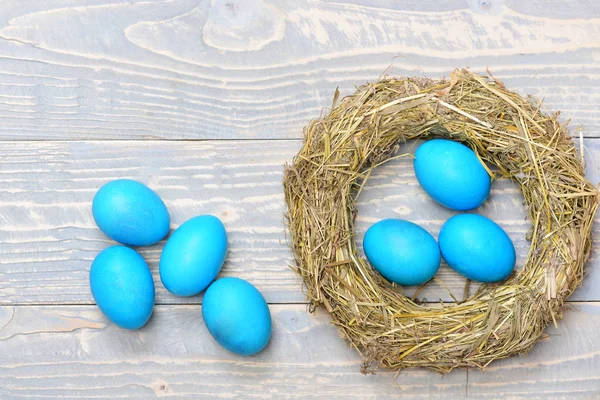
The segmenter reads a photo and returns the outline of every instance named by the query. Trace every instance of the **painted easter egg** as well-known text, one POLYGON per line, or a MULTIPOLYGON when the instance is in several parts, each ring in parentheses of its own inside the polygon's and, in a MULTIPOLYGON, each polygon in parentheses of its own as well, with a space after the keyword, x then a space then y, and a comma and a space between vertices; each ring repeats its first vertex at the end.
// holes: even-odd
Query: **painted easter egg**
POLYGON ((481 162, 473 151, 465 145, 454 141, 442 139, 435 139, 426 142, 419 146, 415 153, 414 168, 417 179, 426 193, 438 203, 450 209, 463 211, 479 207, 489 196, 491 185, 491 180, 489 175, 481 162))
POLYGON ((118 179, 110 182, 101 187, 95 195, 92 204, 92 213, 98 227, 110 238, 121 243, 134 246, 147 246, 158 242, 167 235, 170 225, 170 217, 166 206, 157 194, 149 188, 141 183, 127 179, 118 179))
POLYGON ((170 292, 179 296, 191 296, 202 292, 216 277, 222 267, 226 257, 227 249, 227 236, 225 228, 221 221, 216 217, 211 215, 203 215, 188 220, 173 232, 165 245, 160 258, 159 267, 161 281, 170 292))
POLYGON ((112 246, 99 253, 92 263, 89 276, 92 295, 97 305, 110 321, 125 329, 137 329, 145 325, 152 313, 154 305, 155 291, 153 279, 149 268, 142 256, 132 249, 124 246, 112 246))
POLYGON ((210 333, 219 344, 230 351, 244 356, 256 354, 265 348, 270 339, 272 322, 268 306, 263 296, 251 283, 238 278, 229 277, 216 280, 207 290, 204 296, 202 306, 202 313, 204 321, 210 333))
POLYGON ((372 225, 365 234, 363 241, 363 248, 367 258, 376 271, 388 280, 401 285, 420 285, 430 280, 440 267, 440 254, 438 246, 435 240, 425 229, 411 222, 398 219, 385 219, 372 225))
POLYGON ((495 282, 503 280, 509 276, 515 267, 516 259, 515 249, 511 240, 504 230, 497 224, 484 216, 473 214, 461 214, 452 217, 445 222, 440 231, 438 239, 441 252, 448 265, 459 273, 470 279, 483 282, 495 282))

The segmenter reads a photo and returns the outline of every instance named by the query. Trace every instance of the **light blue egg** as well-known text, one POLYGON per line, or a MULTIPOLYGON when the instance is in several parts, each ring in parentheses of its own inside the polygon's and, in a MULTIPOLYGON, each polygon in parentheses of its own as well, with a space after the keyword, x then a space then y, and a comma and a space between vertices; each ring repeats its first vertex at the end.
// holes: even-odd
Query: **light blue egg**
POLYGON ((474 152, 466 146, 454 141, 442 139, 435 139, 426 142, 419 146, 415 153, 414 168, 417 179, 427 194, 441 205, 454 210, 469 210, 479 207, 489 196, 491 185, 490 176, 474 152))
POLYGON ((110 182, 101 187, 94 197, 92 205, 93 216, 99 228, 110 238, 121 243, 134 246, 146 246, 156 243, 165 237, 169 231, 170 223, 169 213, 164 203, 156 193, 146 186, 138 182, 127 179, 118 179, 110 182))
POLYGON ((263 296, 251 283, 238 278, 229 277, 219 279, 210 286, 204 295, 202 306, 202 313, 204 321, 210 333, 219 344, 231 352, 246 356, 255 354, 264 349, 270 340, 272 323, 269 308, 263 296))
POLYGON ((223 265, 227 252, 227 236, 224 225, 217 217, 210 215, 203 215, 191 219, 182 224, 170 237, 165 245, 160 258, 159 268, 161 280, 164 286, 172 293, 179 296, 191 296, 202 292, 216 277, 223 265))
POLYGON ((420 285, 430 280, 440 267, 440 253, 435 239, 423 228, 411 222, 398 219, 386 219, 373 224, 367 231, 363 240, 364 251, 371 265, 386 279, 401 285, 420 285))
POLYGON ((153 311, 155 296, 154 282, 149 268, 143 258, 134 250, 124 246, 113 246, 104 250, 97 255, 92 264, 89 275, 91 292, 97 305, 110 321, 125 329, 137 329, 145 325, 153 311))
POLYGON ((440 231, 438 239, 441 252, 448 265, 459 273, 470 279, 482 282, 495 282, 503 280, 509 276, 515 267, 516 255, 514 246, 510 238, 502 228, 491 220, 483 216, 474 214, 461 214, 452 217, 445 222, 440 231))

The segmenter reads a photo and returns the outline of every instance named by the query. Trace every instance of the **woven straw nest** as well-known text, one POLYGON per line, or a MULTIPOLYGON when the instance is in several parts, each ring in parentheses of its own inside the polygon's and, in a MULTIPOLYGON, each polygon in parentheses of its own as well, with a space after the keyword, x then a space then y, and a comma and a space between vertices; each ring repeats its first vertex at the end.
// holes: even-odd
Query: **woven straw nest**
POLYGON ((557 115, 542 113, 541 104, 508 91, 500 81, 465 70, 456 70, 447 81, 416 78, 387 79, 360 87, 356 93, 337 104, 337 91, 330 113, 310 123, 306 129, 303 147, 285 171, 284 184, 290 239, 295 259, 295 269, 303 277, 312 306, 325 306, 344 339, 363 356, 363 372, 380 367, 396 370, 411 367, 423 367, 446 373, 457 367, 484 367, 494 360, 528 352, 541 337, 545 326, 561 318, 561 306, 581 283, 585 263, 591 248, 592 221, 598 205, 597 189, 585 179, 583 166, 574 143, 565 126, 557 121, 557 115), (353 224, 356 214, 355 201, 372 169, 389 159, 397 151, 399 142, 423 137, 443 137, 459 141, 471 147, 482 160, 496 167, 500 174, 519 182, 533 228, 530 235, 531 247, 523 267, 501 284, 482 285, 473 296, 462 302, 441 305, 421 304, 402 295, 400 288, 391 285, 378 275, 356 249, 353 224))

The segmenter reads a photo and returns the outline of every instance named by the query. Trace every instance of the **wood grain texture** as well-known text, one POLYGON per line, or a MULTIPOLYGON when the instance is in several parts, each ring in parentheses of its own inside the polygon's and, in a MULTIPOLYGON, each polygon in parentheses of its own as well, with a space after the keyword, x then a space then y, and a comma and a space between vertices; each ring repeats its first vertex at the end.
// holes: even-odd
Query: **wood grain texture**
POLYGON ((546 330, 548 338, 538 343, 528 355, 506 359, 490 365, 485 371, 469 370, 468 377, 468 398, 499 399, 598 399, 600 395, 600 342, 597 335, 600 330, 600 305, 596 303, 574 303, 571 310, 566 311, 564 319, 560 322, 558 328, 551 327, 546 330))
MULTIPOLYGON (((91 202, 95 193, 104 183, 117 178, 132 178, 148 184, 163 198, 171 213, 173 229, 192 216, 211 213, 222 219, 228 232, 229 251, 224 274, 243 277, 257 285, 270 302, 300 302, 304 300, 299 279, 288 267, 291 257, 285 239, 283 219, 284 208, 282 184, 284 162, 292 159, 300 144, 296 141, 243 142, 165 142, 132 141, 128 142, 52 142, 48 143, 0 142, 0 299, 1 303, 88 303, 92 301, 88 285, 88 273, 91 262, 99 251, 115 243, 99 232, 91 214, 91 202)), ((178 298, 167 293, 160 283, 157 267, 164 241, 157 245, 140 249, 154 272, 158 302, 198 302, 200 298, 178 298)))
POLYGON ((305 305, 272 305, 273 329, 271 342, 263 352, 251 357, 240 357, 228 352, 215 343, 203 323, 200 306, 157 306, 149 324, 138 331, 124 331, 107 322, 95 306, 25 307, 0 307, 0 398, 89 398, 100 399, 131 398, 147 399, 156 397, 198 399, 226 398, 301 399, 331 397, 335 398, 370 399, 389 397, 418 399, 460 397, 465 393, 466 371, 458 371, 446 376, 420 370, 406 371, 394 383, 393 374, 361 375, 359 354, 347 347, 329 322, 329 316, 321 312, 314 316, 307 313, 305 305))
POLYGON ((558 327, 547 329, 548 339, 542 341, 526 356, 503 360, 491 365, 484 373, 468 370, 468 385, 465 370, 457 370, 445 376, 421 370, 405 370, 394 380, 393 374, 381 372, 376 375, 361 375, 359 354, 344 345, 325 313, 309 314, 303 305, 271 305, 274 323, 273 338, 266 350, 256 356, 245 358, 236 356, 219 347, 209 335, 202 321, 200 305, 157 306, 148 325, 139 331, 124 331, 107 322, 94 306, 0 306, 0 397, 13 399, 30 398, 97 398, 102 399, 127 398, 266 398, 304 399, 313 398, 371 399, 383 398, 472 399, 500 398, 521 399, 596 399, 600 391, 600 377, 598 373, 600 350, 597 333, 600 328, 600 305, 592 303, 575 303, 558 327))
POLYGON ((38 139, 251 138, 299 138, 304 125, 329 105, 336 85, 344 95, 353 92, 354 86, 376 79, 392 64, 392 74, 446 76, 453 68, 468 66, 482 73, 489 65, 494 74, 520 93, 543 97, 549 110, 559 110, 576 125, 582 125, 587 136, 600 136, 600 126, 596 110, 600 108, 600 44, 596 39, 600 34, 600 3, 588 0, 551 1, 470 0, 395 2, 376 0, 296 1, 230 0, 136 0, 124 2, 113 0, 41 0, 24 2, 13 0, 3 2, 0 15, 0 139, 38 139))
MULTIPOLYGON (((482 73, 488 66, 508 87, 544 98, 548 110, 561 110, 587 138, 600 137, 600 41, 600 3, 589 0, 548 1, 544 0, 425 0, 416 2, 375 0, 79 0, 5 0, 0 10, 0 399, 290 398, 408 399, 597 399, 600 395, 600 303, 572 303, 557 327, 547 328, 548 339, 539 343, 528 356, 496 362, 485 372, 459 370, 444 377, 418 369, 403 372, 395 381, 390 373, 362 376, 359 355, 343 343, 325 312, 307 313, 301 280, 287 267, 293 259, 287 247, 283 221, 282 168, 298 151, 303 126, 329 106, 336 86, 347 95, 358 85, 377 79, 387 67, 390 74, 441 77, 464 65, 482 73), (273 340, 265 351, 249 359, 234 356, 215 344, 202 322, 200 296, 183 299, 166 293, 156 270, 163 243, 140 250, 154 273, 158 304, 151 322, 139 332, 124 331, 107 322, 95 306, 88 287, 88 269, 97 252, 112 244, 94 225, 90 202, 97 188, 115 178, 134 178, 152 186, 168 204, 174 227, 193 216, 211 212, 225 221, 231 250, 221 276, 238 276, 253 282, 269 301, 274 323, 273 340), (289 139, 293 140, 145 141, 140 139, 289 139)), ((414 220, 436 235, 442 223, 453 214, 431 202, 416 182, 409 159, 397 159, 375 170, 361 195, 356 230, 358 247, 366 227, 382 218, 396 217, 414 220)), ((499 222, 514 240, 521 264, 529 247, 524 237, 529 227, 518 188, 510 182, 499 179, 481 212, 499 222)), ((430 301, 452 301, 445 287, 461 298, 465 281, 443 265, 438 278, 418 295, 430 301)), ((570 300, 600 301, 600 246, 596 240, 584 284, 570 300)), ((600 139, 585 139, 587 175, 594 184, 600 182, 600 139)), ((598 217, 593 231, 598 238, 600 225, 598 217)))
MULTIPOLYGON (((158 192, 170 210, 174 227, 195 215, 213 213, 222 219, 228 231, 230 252, 221 275, 242 277, 252 282, 263 292, 270 303, 303 303, 305 299, 300 279, 288 267, 292 262, 285 235, 283 216, 285 209, 281 184, 284 163, 290 161, 300 147, 301 141, 241 141, 175 142, 171 141, 63 142, 0 142, 0 304, 89 304, 93 302, 88 285, 89 266, 98 252, 112 244, 96 227, 91 214, 91 202, 96 190, 103 184, 115 178, 132 178, 147 184, 158 192)), ((395 217, 409 219, 422 225, 436 236, 443 222, 454 213, 435 204, 417 184, 410 158, 400 158, 376 169, 359 198, 359 214, 356 225, 357 243, 361 249, 361 238, 368 226, 379 219, 395 217)), ((530 246, 524 239, 529 227, 519 189, 505 178, 494 183, 491 197, 479 211, 500 223, 514 240, 521 265, 530 246)), ((458 298, 462 298, 465 280, 443 265, 437 276, 442 282, 432 282, 419 296, 430 301, 452 301, 445 285, 458 298)), ((589 273, 582 288, 575 293, 572 300, 600 301, 600 244, 596 241, 592 260, 588 264, 589 273)), ((140 250, 153 271, 157 292, 157 302, 161 304, 200 302, 202 297, 178 298, 165 291, 158 277, 157 266, 163 243, 140 250)), ((584 142, 588 177, 594 183, 600 182, 600 140, 588 139, 584 142)), ((414 151, 414 143, 408 143, 399 152, 414 151)), ((416 288, 406 288, 406 294, 412 294, 416 288)), ((596 222, 595 233, 600 233, 596 222)))

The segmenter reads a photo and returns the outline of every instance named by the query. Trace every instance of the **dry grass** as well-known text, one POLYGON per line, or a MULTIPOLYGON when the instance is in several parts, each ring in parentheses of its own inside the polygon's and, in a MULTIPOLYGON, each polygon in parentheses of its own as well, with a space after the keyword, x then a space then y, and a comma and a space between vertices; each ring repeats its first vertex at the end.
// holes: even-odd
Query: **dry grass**
POLYGON ((366 85, 337 105, 337 92, 331 112, 320 119, 312 121, 306 129, 303 147, 285 171, 284 183, 288 223, 296 269, 305 282, 311 304, 325 306, 341 334, 364 357, 364 372, 380 366, 394 370, 419 366, 446 373, 456 367, 484 367, 494 360, 528 352, 541 337, 545 326, 561 318, 561 305, 581 283, 584 263, 590 253, 592 221, 598 205, 597 189, 585 179, 583 166, 566 126, 557 121, 557 115, 547 115, 540 109, 541 105, 507 90, 500 81, 464 70, 452 72, 450 80, 437 81, 417 78, 389 79, 366 85), (467 144, 485 161, 496 166, 504 176, 516 180, 521 187, 533 226, 530 249, 525 265, 502 284, 482 285, 472 297, 461 303, 434 306, 418 303, 402 295, 397 288, 383 280, 357 252, 354 237, 355 201, 371 170, 394 155, 400 142, 415 138, 432 136, 450 138, 467 144))

